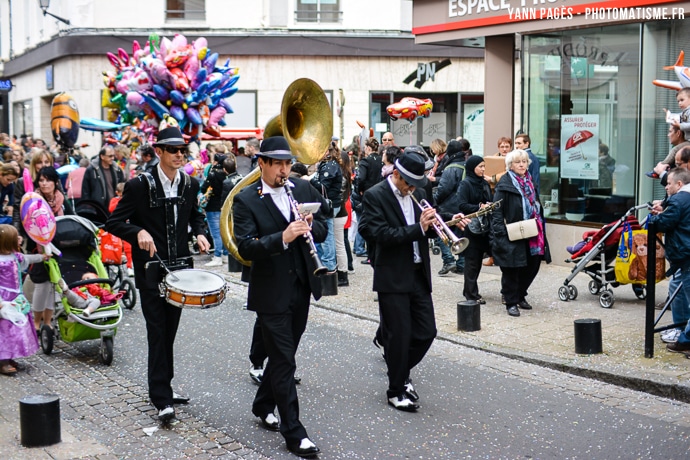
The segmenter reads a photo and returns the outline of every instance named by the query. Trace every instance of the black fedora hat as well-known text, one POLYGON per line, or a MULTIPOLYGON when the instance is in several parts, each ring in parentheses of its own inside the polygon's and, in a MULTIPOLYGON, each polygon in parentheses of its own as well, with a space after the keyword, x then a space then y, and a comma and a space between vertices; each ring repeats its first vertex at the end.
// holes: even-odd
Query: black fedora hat
POLYGON ((273 136, 263 140, 260 146, 260 150, 256 155, 261 157, 270 158, 278 160, 292 160, 294 156, 292 154, 287 140, 282 136, 273 136))
POLYGON ((172 126, 164 129, 159 132, 157 137, 157 141, 152 145, 157 146, 179 146, 188 145, 185 141, 179 128, 172 126))
POLYGON ((409 153, 405 153, 395 161, 395 168, 406 182, 410 185, 420 188, 424 187, 427 183, 427 179, 424 173, 425 171, 425 159, 418 153, 411 152, 409 153))

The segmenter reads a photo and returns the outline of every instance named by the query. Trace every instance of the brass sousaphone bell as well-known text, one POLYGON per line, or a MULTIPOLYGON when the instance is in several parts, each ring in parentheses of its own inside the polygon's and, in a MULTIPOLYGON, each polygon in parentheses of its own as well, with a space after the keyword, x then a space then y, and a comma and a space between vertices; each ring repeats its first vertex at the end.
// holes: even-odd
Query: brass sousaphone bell
MULTIPOLYGON (((296 80, 289 85, 283 96, 280 113, 269 121, 264 130, 264 138, 281 135, 286 138, 292 153, 299 162, 308 165, 316 163, 323 157, 331 141, 333 129, 333 119, 332 110, 325 94, 321 87, 311 79, 302 78, 296 80)), ((231 190, 222 207, 220 219, 221 235, 223 242, 232 256, 243 264, 249 266, 250 262, 243 259, 239 254, 233 228, 232 213, 232 205, 234 196, 247 186, 259 180, 261 174, 258 166, 246 176, 231 190)))

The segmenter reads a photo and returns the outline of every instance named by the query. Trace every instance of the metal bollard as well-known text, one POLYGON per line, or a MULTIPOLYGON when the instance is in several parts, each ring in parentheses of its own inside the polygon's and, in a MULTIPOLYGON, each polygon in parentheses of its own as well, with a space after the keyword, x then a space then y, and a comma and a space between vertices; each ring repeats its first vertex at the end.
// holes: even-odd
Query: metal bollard
POLYGON ((228 271, 232 273, 242 272, 244 265, 241 263, 231 255, 228 255, 228 271))
POLYGON ((475 300, 469 300, 457 303, 457 329, 463 331, 471 332, 480 330, 480 304, 475 300))
POLYGON ((597 319, 579 319, 574 321, 575 354, 593 354, 602 353, 602 337, 601 320, 597 319))
POLYGON ((36 447, 52 445, 61 442, 60 411, 59 404, 59 397, 56 395, 33 395, 22 398, 19 402, 21 437, 21 444, 25 447, 36 447))
POLYGON ((322 293, 323 296, 334 296, 338 294, 337 283, 337 272, 329 272, 322 276, 321 275, 322 293))

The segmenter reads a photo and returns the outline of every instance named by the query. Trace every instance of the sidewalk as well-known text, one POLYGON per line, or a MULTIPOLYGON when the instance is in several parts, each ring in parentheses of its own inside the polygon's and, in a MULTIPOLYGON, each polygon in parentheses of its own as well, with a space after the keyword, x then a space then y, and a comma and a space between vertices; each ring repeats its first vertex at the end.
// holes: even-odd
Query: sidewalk
MULTIPOLYGON (((500 296, 500 269, 496 267, 483 267, 479 279, 480 293, 487 302, 481 309, 481 330, 474 332, 457 331, 457 302, 465 300, 462 296, 463 278, 460 274, 436 275, 441 266, 440 256, 432 256, 432 274, 433 294, 439 339, 445 340, 562 371, 584 376, 669 398, 690 402, 690 361, 683 354, 669 353, 656 333, 653 358, 644 358, 645 301, 637 299, 630 285, 623 285, 613 289, 615 302, 612 308, 606 309, 599 306, 599 297, 590 294, 587 287, 590 277, 583 273, 577 274, 572 283, 579 291, 578 299, 566 302, 558 300, 558 290, 573 268, 542 264, 541 270, 529 291, 528 302, 535 307, 530 311, 522 310, 519 318, 508 317, 500 296), (586 318, 600 319, 602 324, 603 354, 579 355, 575 353, 574 320, 586 318)), ((337 296, 322 297, 316 304, 323 307, 378 321, 378 306, 371 288, 372 270, 370 266, 361 264, 361 258, 355 258, 354 264, 355 272, 349 275, 350 286, 339 288, 337 296)), ((668 291, 668 282, 664 281, 656 285, 656 302, 664 301, 668 291)), ((671 314, 669 310, 660 321, 659 326, 671 324, 671 314)), ((227 279, 239 282, 239 273, 230 273, 227 279)))

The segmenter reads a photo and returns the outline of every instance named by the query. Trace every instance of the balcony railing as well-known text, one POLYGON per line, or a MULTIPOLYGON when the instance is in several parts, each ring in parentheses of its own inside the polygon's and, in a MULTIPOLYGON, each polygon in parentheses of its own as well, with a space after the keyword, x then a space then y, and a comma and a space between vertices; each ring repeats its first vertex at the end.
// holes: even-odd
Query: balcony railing
POLYGON ((301 10, 295 10, 295 23, 342 23, 342 11, 315 10, 311 9, 303 9, 301 10))

